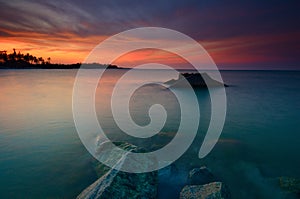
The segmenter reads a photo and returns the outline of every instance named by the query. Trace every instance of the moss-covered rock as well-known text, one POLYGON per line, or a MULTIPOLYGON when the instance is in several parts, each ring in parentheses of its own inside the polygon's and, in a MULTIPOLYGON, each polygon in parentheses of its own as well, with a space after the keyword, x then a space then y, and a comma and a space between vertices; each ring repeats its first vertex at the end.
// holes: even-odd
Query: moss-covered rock
POLYGON ((278 179, 279 185, 283 190, 288 192, 291 193, 296 194, 300 199, 300 179, 298 179, 290 177, 279 177, 278 179))
POLYGON ((184 187, 180 193, 180 199, 229 199, 230 197, 229 191, 228 190, 226 186, 221 182, 213 182, 208 184, 202 185, 188 185, 184 187))
MULTIPOLYGON (((100 175, 105 171, 108 171, 95 182, 83 191, 77 198, 80 199, 86 198, 90 199, 111 198, 109 199, 130 198, 153 198, 153 199, 157 197, 157 171, 145 173, 129 173, 110 168, 100 163, 95 165, 97 174, 100 175)), ((121 168, 126 160, 126 155, 125 157, 119 157, 117 153, 111 152, 111 153, 103 154, 107 156, 104 158, 108 161, 116 162, 116 158, 120 159, 121 158, 125 161, 118 161, 114 168, 121 168)), ((135 152, 143 152, 143 149, 138 148, 133 145, 126 143, 114 143, 119 147, 125 150, 135 152)), ((134 167, 137 167, 136 162, 132 163, 134 167)))

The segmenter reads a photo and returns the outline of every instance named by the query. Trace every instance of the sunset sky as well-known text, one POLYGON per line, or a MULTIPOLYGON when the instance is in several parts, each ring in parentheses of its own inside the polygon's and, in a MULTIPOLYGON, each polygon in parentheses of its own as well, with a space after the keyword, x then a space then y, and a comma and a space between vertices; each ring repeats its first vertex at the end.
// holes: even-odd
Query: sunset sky
MULTIPOLYGON (((29 53, 46 58, 51 57, 52 63, 70 63, 83 62, 88 53, 100 42, 112 35, 133 28, 151 26, 170 28, 181 32, 198 41, 209 53, 220 69, 300 69, 300 5, 299 1, 206 1, 197 0, 193 1, 106 1, 93 0, 89 1, 73 0, 58 1, 16 0, 5 1, 0 0, 0 50, 11 52, 13 48, 24 53, 29 53)), ((135 52, 119 59, 116 63, 122 66, 130 67, 138 63, 156 61, 160 59, 170 63, 181 62, 180 58, 166 52, 149 50, 135 52)))

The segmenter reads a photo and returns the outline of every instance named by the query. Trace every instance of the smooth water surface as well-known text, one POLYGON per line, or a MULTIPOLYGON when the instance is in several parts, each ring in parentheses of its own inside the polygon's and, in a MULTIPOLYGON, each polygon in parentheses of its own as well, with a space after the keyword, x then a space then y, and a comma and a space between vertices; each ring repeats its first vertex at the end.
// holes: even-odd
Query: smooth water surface
MULTIPOLYGON (((201 116, 199 132, 197 137, 190 149, 175 163, 176 171, 168 180, 161 176, 159 183, 159 198, 171 198, 178 197, 179 192, 185 182, 189 169, 202 165, 206 165, 223 181, 228 185, 234 198, 280 198, 284 197, 275 180, 281 176, 300 177, 300 162, 299 158, 300 144, 299 118, 300 114, 300 96, 299 92, 300 78, 300 72, 286 71, 222 71, 222 76, 225 82, 230 86, 226 88, 227 96, 227 119, 220 140, 210 154, 202 160, 198 159, 198 153, 209 122, 210 114, 210 100, 208 91, 199 89, 195 92, 199 100, 201 116)), ((0 70, 0 198, 74 198, 86 187, 97 179, 93 165, 95 161, 82 144, 76 131, 72 115, 72 91, 76 70, 0 70)), ((168 119, 161 135, 145 140, 134 139, 123 134, 112 119, 110 107, 110 97, 115 81, 126 71, 120 70, 108 70, 100 82, 96 97, 96 107, 99 122, 110 139, 118 141, 127 141, 138 145, 142 144, 150 150, 155 150, 170 142, 178 127, 180 116, 180 108, 174 95, 163 88, 152 86, 144 87, 137 91, 131 102, 130 107, 133 120, 140 125, 145 125, 149 124, 148 110, 152 103, 161 103, 168 112, 168 119)), ((159 71, 157 75, 164 77, 163 72, 159 71)))

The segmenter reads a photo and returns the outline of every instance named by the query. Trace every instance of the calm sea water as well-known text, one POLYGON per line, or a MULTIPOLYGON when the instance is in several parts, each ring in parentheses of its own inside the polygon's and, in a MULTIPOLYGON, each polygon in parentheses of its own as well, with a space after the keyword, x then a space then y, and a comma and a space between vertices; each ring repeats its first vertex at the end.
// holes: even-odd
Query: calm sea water
MULTIPOLYGON (((222 71, 222 76, 225 82, 231 86, 226 89, 228 101, 226 122, 220 140, 210 154, 203 159, 198 159, 198 152, 209 122, 210 112, 210 100, 208 92, 204 90, 196 90, 201 112, 200 128, 196 139, 187 152, 175 162, 176 171, 168 178, 160 177, 159 182, 159 198, 171 198, 178 197, 179 192, 186 180, 187 174, 190 169, 197 166, 206 165, 223 181, 228 185, 232 193, 233 198, 283 198, 284 194, 279 188, 276 179, 281 176, 300 178, 300 129, 299 125, 300 107, 300 72, 276 71, 222 71)), ((76 70, 0 70, 0 198, 74 198, 86 187, 97 179, 96 173, 93 167, 94 160, 82 144, 76 131, 72 115, 72 91, 76 70)), ((130 105, 131 114, 137 124, 145 125, 150 122, 147 113, 149 106, 155 102, 164 105, 169 114, 166 125, 163 129, 164 134, 149 141, 134 139, 121 135, 112 119, 109 101, 111 92, 115 82, 124 72, 119 70, 109 70, 100 82, 96 97, 96 106, 99 122, 112 140, 133 142, 151 148, 158 148, 169 142, 178 128, 179 108, 176 98, 169 92, 164 89, 152 86, 144 87, 137 91, 130 105)), ((163 81, 164 73, 160 71, 154 73, 161 76, 163 81)))

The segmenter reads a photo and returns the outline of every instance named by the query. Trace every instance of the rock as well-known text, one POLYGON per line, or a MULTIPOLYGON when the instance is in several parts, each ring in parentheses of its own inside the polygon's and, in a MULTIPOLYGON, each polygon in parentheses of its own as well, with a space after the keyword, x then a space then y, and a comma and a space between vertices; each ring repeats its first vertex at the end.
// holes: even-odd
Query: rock
POLYGON ((226 87, 229 86, 221 82, 217 81, 212 78, 206 73, 201 73, 203 74, 197 73, 183 73, 177 77, 179 78, 175 80, 173 79, 170 80, 164 83, 173 87, 185 87, 185 81, 183 80, 187 80, 188 83, 193 87, 203 88, 212 87, 218 87, 222 86, 226 87))
POLYGON ((157 194, 157 182, 156 177, 154 172, 148 173, 138 174, 121 172, 116 170, 111 170, 108 174, 102 177, 80 194, 77 198, 87 198, 91 199, 102 198, 134 198, 156 198, 157 194))
MULTIPOLYGON (((132 173, 128 173, 117 170, 120 169, 126 160, 126 157, 120 157, 114 152, 108 154, 104 154, 109 162, 110 161, 116 162, 114 158, 116 157, 121 161, 117 161, 117 164, 104 175, 91 185, 82 192, 77 198, 80 199, 104 199, 108 198, 112 199, 127 198, 157 198, 157 171, 145 173, 138 173, 140 174, 132 173)), ((121 148, 125 149, 129 149, 129 151, 139 152, 140 150, 136 147, 127 143, 118 143, 117 145, 121 148)), ((96 168, 103 168, 101 165, 96 168)), ((133 166, 138 166, 137 164, 133 166)))
POLYGON ((197 168, 192 169, 189 173, 188 179, 188 183, 191 185, 202 185, 217 181, 219 181, 206 166, 201 166, 203 167, 197 168))
POLYGON ((202 185, 186 185, 182 190, 180 193, 180 199, 228 199, 230 198, 230 194, 226 186, 221 182, 213 182, 208 184, 202 185))
POLYGON ((221 183, 206 166, 203 166, 199 168, 195 168, 190 171, 188 177, 188 185, 185 186, 180 193, 180 198, 183 199, 191 198, 196 199, 228 199, 230 198, 230 194, 229 190, 226 185, 222 182, 221 183))
POLYGON ((300 196, 300 179, 298 179, 290 177, 280 177, 278 178, 279 182, 279 185, 283 190, 293 194, 296 194, 299 198, 300 196))

